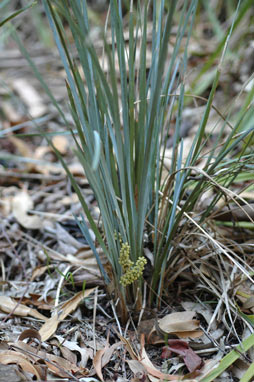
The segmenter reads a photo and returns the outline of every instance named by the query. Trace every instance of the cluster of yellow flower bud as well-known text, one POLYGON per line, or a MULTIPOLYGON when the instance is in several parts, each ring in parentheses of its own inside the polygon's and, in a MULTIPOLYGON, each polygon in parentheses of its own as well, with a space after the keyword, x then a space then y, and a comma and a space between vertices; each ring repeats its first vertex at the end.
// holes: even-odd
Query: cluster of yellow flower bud
POLYGON ((134 262, 130 260, 130 247, 128 243, 121 243, 121 247, 119 259, 119 263, 122 267, 124 273, 120 279, 120 283, 124 286, 126 286, 132 283, 140 277, 142 276, 145 265, 147 261, 143 256, 139 257, 134 266, 134 262))
POLYGON ((130 247, 128 243, 121 243, 121 248, 120 252, 119 263, 122 267, 124 273, 128 271, 129 269, 133 267, 134 264, 133 261, 130 260, 130 247))

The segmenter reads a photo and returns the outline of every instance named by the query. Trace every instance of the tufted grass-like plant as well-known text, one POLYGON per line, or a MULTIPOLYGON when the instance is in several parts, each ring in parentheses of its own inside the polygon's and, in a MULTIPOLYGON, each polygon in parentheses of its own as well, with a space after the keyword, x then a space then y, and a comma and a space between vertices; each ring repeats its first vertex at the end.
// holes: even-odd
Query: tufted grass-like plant
MULTIPOLYGON (((121 317, 125 321, 127 304, 141 308, 144 270, 148 266, 148 281, 150 285, 150 304, 162 294, 166 272, 174 260, 173 241, 183 220, 189 217, 201 195, 209 187, 214 186, 218 189, 213 201, 191 224, 203 224, 218 200, 243 168, 243 158, 249 161, 248 142, 243 140, 253 132, 253 127, 236 135, 238 127, 251 112, 247 111, 235 124, 225 141, 220 141, 228 118, 223 121, 214 147, 203 158, 203 150, 209 136, 206 127, 227 46, 239 9, 239 3, 229 31, 200 124, 189 151, 186 155, 180 133, 185 97, 185 76, 187 71, 188 49, 197 7, 198 0, 175 1, 138 1, 136 8, 130 0, 129 13, 123 17, 121 0, 110 0, 105 30, 96 31, 90 27, 86 0, 42 0, 65 70, 70 109, 76 129, 71 132, 76 145, 75 153, 83 167, 98 204, 101 215, 100 225, 93 217, 78 185, 58 151, 54 148, 68 175, 83 207, 85 217, 77 221, 95 256, 109 291, 119 298, 121 317), (166 177, 163 173, 168 131, 170 126, 174 128, 171 164, 166 177), (111 270, 103 269, 96 246, 101 247, 107 256, 111 270), (98 57, 96 41, 101 41, 104 50, 103 61, 98 57), (144 255, 144 246, 148 246, 152 256, 148 261, 144 255), (242 148, 239 156, 234 157, 230 154, 241 144, 242 148), (124 18, 128 20, 128 38, 125 37, 124 18), (201 157, 206 160, 203 169, 197 167, 201 157), (150 64, 147 68, 148 52, 152 54, 150 64), (90 229, 94 232, 96 241, 91 240, 90 229), (173 22, 176 14, 178 23, 173 22), (148 37, 148 30, 153 32, 148 37), (150 18, 152 25, 148 26, 150 18)), ((62 111, 30 60, 31 64, 42 84, 63 117, 62 111)), ((21 45, 24 54, 29 58, 21 45)))
MULTIPOLYGON (((86 1, 70 2, 67 7, 60 1, 45 1, 44 5, 67 75, 67 85, 72 114, 78 133, 79 141, 73 133, 77 148, 76 153, 84 169, 89 183, 93 190, 101 212, 102 227, 98 228, 74 179, 65 166, 84 209, 86 218, 79 224, 96 256, 105 281, 109 283, 109 278, 101 264, 95 247, 90 237, 87 222, 94 232, 98 243, 104 249, 112 268, 113 281, 115 294, 120 297, 122 314, 126 317, 126 303, 135 303, 138 309, 142 301, 142 272, 146 261, 143 255, 144 233, 149 231, 147 221, 154 227, 154 255, 168 244, 164 233, 159 239, 157 230, 158 226, 162 167, 161 152, 164 136, 165 120, 173 108, 175 99, 169 95, 179 84, 178 74, 187 65, 187 47, 198 1, 185 2, 181 11, 181 18, 174 48, 169 60, 167 55, 176 1, 172 1, 166 15, 164 9, 164 1, 158 2, 139 4, 134 14, 131 1, 129 15, 129 40, 127 45, 124 36, 122 9, 121 2, 110 1, 109 18, 110 40, 101 30, 101 38, 104 42, 105 58, 109 71, 105 73, 99 61, 89 26, 86 1), (152 56, 151 65, 147 74, 147 56, 148 46, 147 35, 148 13, 152 9, 153 14, 152 19, 152 56), (79 68, 70 51, 70 46, 62 23, 63 19, 70 28, 78 57, 79 68), (123 265, 121 254, 128 247, 129 264, 128 269, 123 265), (184 36, 187 36, 187 41, 181 45, 184 36), (180 46, 182 51, 179 58, 180 46)), ((181 116, 181 101, 179 107, 179 123, 181 116)), ((155 274, 154 285, 160 280, 155 274)))

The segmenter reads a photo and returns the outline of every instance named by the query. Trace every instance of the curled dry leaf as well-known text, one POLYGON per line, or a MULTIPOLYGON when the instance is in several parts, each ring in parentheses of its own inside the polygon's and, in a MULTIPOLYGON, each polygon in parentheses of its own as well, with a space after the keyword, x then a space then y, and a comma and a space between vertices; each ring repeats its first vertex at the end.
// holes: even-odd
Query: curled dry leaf
POLYGON ((20 335, 18 339, 19 341, 23 341, 24 339, 31 338, 29 339, 34 338, 38 339, 39 342, 41 342, 41 337, 38 331, 34 329, 26 329, 28 330, 24 330, 20 335))
POLYGON ((150 360, 146 352, 144 345, 144 337, 142 334, 141 339, 141 352, 139 362, 143 365, 147 372, 150 380, 153 382, 159 382, 160 380, 165 381, 181 381, 181 377, 177 375, 172 375, 163 373, 153 365, 153 364, 150 360))
POLYGON ((0 352, 0 363, 7 365, 8 364, 17 364, 26 372, 28 372, 34 375, 37 379, 38 380, 43 380, 43 373, 39 366, 35 366, 28 360, 26 358, 23 354, 10 350, 0 352))
POLYGON ((176 335, 181 338, 196 338, 203 335, 203 332, 200 330, 198 330, 199 326, 199 320, 193 320, 193 318, 196 313, 193 311, 185 311, 183 312, 177 312, 169 314, 165 316, 157 322, 156 327, 157 331, 164 336, 168 334, 172 334, 176 335))
POLYGON ((24 317, 29 315, 30 316, 46 321, 47 317, 43 315, 36 310, 19 303, 18 303, 10 297, 6 296, 0 296, 0 309, 6 313, 9 313, 24 317))
POLYGON ((103 355, 102 360, 102 367, 105 367, 111 359, 112 355, 116 348, 117 349, 121 344, 122 346, 122 342, 116 342, 118 343, 114 343, 114 344, 107 348, 103 355))
POLYGON ((93 365, 98 376, 102 382, 104 382, 103 376, 102 373, 102 359, 103 355, 107 349, 108 347, 109 346, 105 346, 105 348, 101 350, 98 350, 95 355, 93 361, 93 365))
POLYGON ((172 375, 163 373, 153 365, 148 356, 145 350, 145 337, 143 333, 141 336, 141 350, 140 355, 136 355, 131 346, 128 340, 125 339, 125 338, 118 334, 121 340, 126 346, 126 348, 130 355, 132 359, 138 361, 145 370, 148 375, 149 379, 153 382, 168 381, 181 381, 182 379, 180 376, 176 375, 172 375))
POLYGON ((28 193, 24 190, 18 193, 17 193, 12 202, 12 211, 14 216, 17 220, 24 228, 31 229, 39 229, 43 227, 43 222, 41 218, 37 216, 32 216, 28 215, 28 211, 33 208, 33 202, 31 198, 28 193))
MULTIPOLYGON (((21 300, 21 302, 22 304, 27 305, 31 305, 35 306, 39 309, 46 310, 50 310, 53 308, 54 304, 54 298, 50 296, 47 299, 47 303, 44 299, 43 301, 41 294, 31 293, 26 297, 24 296, 21 300)), ((19 298, 15 298, 15 301, 19 303, 20 299, 19 298)))
MULTIPOLYGON (((25 354, 28 360, 34 363, 39 359, 44 361, 50 371, 56 375, 61 377, 66 378, 70 377, 70 374, 74 373, 78 373, 83 376, 88 374, 88 371, 64 358, 39 350, 23 342, 18 341, 14 343, 9 343, 9 345, 22 352, 25 354)), ((42 379, 43 381, 46 379, 42 379)), ((21 353, 16 353, 19 354, 21 353)))
POLYGON ((98 350, 95 355, 93 361, 93 365, 98 376, 101 380, 102 381, 103 381, 102 368, 106 366, 107 364, 111 359, 112 355, 116 348, 120 346, 122 343, 123 342, 118 342, 109 347, 108 344, 103 348, 105 349, 98 350))
POLYGON ((60 346, 61 356, 62 354, 63 358, 69 361, 74 364, 77 364, 77 354, 66 347, 64 346, 60 346))
POLYGON ((145 368, 139 361, 135 360, 129 360, 125 361, 127 362, 131 370, 134 374, 139 380, 143 380, 140 378, 145 378, 143 377, 147 375, 147 373, 145 368))
POLYGON ((64 339, 64 337, 59 336, 55 335, 54 338, 56 338, 61 345, 60 350, 67 349, 73 353, 79 353, 81 359, 79 365, 84 368, 87 366, 87 362, 89 358, 93 359, 93 352, 91 348, 84 347, 80 347, 75 341, 69 341, 64 339))
POLYGON ((59 323, 67 317, 70 313, 76 309, 78 305, 82 300, 90 295, 96 288, 93 288, 85 290, 85 292, 81 291, 79 292, 73 297, 67 301, 60 307, 56 310, 54 315, 46 321, 44 325, 40 328, 39 332, 41 336, 42 341, 45 341, 52 336, 55 332, 57 328, 59 323))

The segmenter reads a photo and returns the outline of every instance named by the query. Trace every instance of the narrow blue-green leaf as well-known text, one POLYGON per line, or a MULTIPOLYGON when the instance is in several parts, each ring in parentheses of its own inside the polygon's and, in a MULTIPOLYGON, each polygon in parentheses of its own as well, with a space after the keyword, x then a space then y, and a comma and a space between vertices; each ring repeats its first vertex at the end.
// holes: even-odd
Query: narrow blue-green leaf
POLYGON ((216 15, 214 9, 214 5, 208 0, 204 0, 202 1, 206 10, 206 12, 210 21, 211 26, 217 36, 218 40, 220 40, 223 38, 224 38, 225 33, 222 28, 221 25, 221 24, 216 15))
POLYGON ((149 184, 150 180, 149 174, 147 174, 146 167, 149 169, 151 165, 151 149, 153 133, 155 119, 157 106, 160 96, 161 83, 165 65, 167 52, 168 41, 171 29, 174 10, 176 5, 176 1, 174 0, 171 3, 170 9, 167 17, 163 39, 161 44, 161 48, 159 54, 158 69, 156 73, 156 86, 151 96, 151 104, 148 122, 147 123, 147 135, 145 149, 145 153, 140 173, 142 173, 138 185, 139 194, 138 197, 138 216, 139 220, 137 229, 138 231, 137 239, 142 241, 142 234, 146 212, 146 208, 148 201, 149 189, 150 188, 146 186, 149 184))
POLYGON ((91 156, 92 154, 91 149, 92 145, 91 136, 89 133, 89 129, 85 129, 86 123, 82 107, 73 76, 72 74, 75 72, 74 66, 67 47, 67 40, 63 36, 64 30, 60 23, 60 19, 55 13, 52 5, 49 0, 43 0, 44 8, 50 24, 58 49, 59 53, 65 69, 67 75, 67 79, 74 99, 83 130, 86 136, 87 142, 89 143, 88 148, 91 156))
POLYGON ((110 280, 106 272, 105 271, 100 259, 99 255, 94 244, 90 234, 89 231, 88 227, 82 214, 81 218, 82 220, 80 221, 75 215, 74 217, 76 221, 76 222, 87 241, 95 256, 100 270, 107 285, 108 284, 110 283, 110 280))
POLYGON ((215 60, 217 60, 220 54, 223 50, 229 33, 230 33, 234 32, 246 13, 250 8, 253 4, 253 0, 247 0, 243 1, 239 0, 238 2, 237 9, 234 14, 238 16, 237 17, 234 23, 233 28, 230 26, 225 34, 225 36, 221 41, 218 46, 212 54, 199 72, 192 84, 192 89, 196 86, 197 82, 203 77, 212 66, 213 65, 215 60), (240 9, 239 8, 239 7, 241 3, 243 3, 240 9))
POLYGON ((93 171, 97 170, 100 158, 101 146, 101 142, 99 133, 96 131, 94 131, 94 143, 95 141, 94 150, 94 156, 92 164, 92 169, 93 171))
POLYGON ((4 26, 3 25, 19 15, 27 10, 32 7, 36 5, 37 5, 37 0, 29 4, 14 12, 3 20, 0 21, 0 27, 4 26))
POLYGON ((2 2, 0 4, 0 9, 4 8, 10 1, 11 0, 2 0, 2 2))

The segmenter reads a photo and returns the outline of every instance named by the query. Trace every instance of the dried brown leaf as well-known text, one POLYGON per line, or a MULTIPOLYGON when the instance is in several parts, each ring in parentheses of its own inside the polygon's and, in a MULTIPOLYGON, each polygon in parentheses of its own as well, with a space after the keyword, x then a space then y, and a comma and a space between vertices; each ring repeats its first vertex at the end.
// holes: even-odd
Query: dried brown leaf
MULTIPOLYGON (((82 375, 87 375, 88 373, 87 369, 83 369, 80 367, 61 357, 50 354, 47 354, 47 356, 45 362, 50 370, 57 375, 62 377, 65 378, 70 375, 66 373, 65 374, 64 370, 74 373, 78 373, 78 372, 82 375), (50 362, 47 361, 48 358, 50 362)), ((43 358, 43 352, 40 352, 40 353, 43 358)))
POLYGON ((105 352, 108 347, 106 346, 104 349, 100 350, 97 351, 94 357, 93 361, 93 365, 97 374, 100 379, 100 380, 104 382, 103 376, 102 373, 102 358, 105 352))
POLYGON ((59 323, 67 317, 70 313, 76 309, 78 305, 82 300, 90 295, 95 289, 96 288, 93 288, 85 290, 85 292, 81 291, 79 292, 73 297, 67 301, 59 308, 58 309, 53 316, 50 317, 40 329, 39 332, 43 341, 45 341, 52 336, 55 332, 57 328, 59 323))
POLYGON ((14 216, 17 220, 24 228, 31 229, 39 229, 43 227, 43 223, 42 219, 38 216, 32 216, 28 215, 28 210, 33 209, 33 202, 27 191, 24 190, 18 193, 17 193, 12 202, 12 211, 14 216))
POLYGON ((134 375, 138 377, 139 379, 145 377, 143 376, 147 374, 145 367, 139 362, 141 361, 135 360, 129 360, 125 361, 127 362, 131 370, 134 374, 134 375))
POLYGON ((158 320, 158 325, 160 330, 165 334, 180 332, 188 332, 195 331, 199 328, 199 322, 200 321, 191 319, 194 317, 195 313, 194 311, 185 311, 183 312, 177 312, 169 314, 163 317, 162 319, 158 320))
POLYGON ((10 350, 6 351, 0 352, 0 363, 7 365, 8 364, 18 364, 23 370, 32 374, 39 380, 43 380, 43 373, 39 366, 34 366, 30 361, 26 359, 26 356, 20 353, 10 350))
MULTIPOLYGON (((93 359, 93 352, 91 348, 83 347, 79 346, 76 341, 68 341, 63 338, 63 337, 55 335, 54 338, 56 338, 61 344, 60 350, 61 349, 66 348, 73 352, 75 351, 76 352, 80 353, 81 360, 80 361, 80 366, 84 368, 87 366, 87 362, 89 358, 93 359)), ((65 355, 64 356, 66 359, 65 355)))
POLYGON ((44 320, 44 321, 48 320, 48 318, 40 313, 36 310, 19 303, 18 303, 10 297, 6 296, 0 296, 0 309, 6 313, 10 313, 15 314, 15 315, 24 317, 29 315, 30 316, 40 319, 44 320))
MULTIPOLYGON (((10 136, 10 140, 21 155, 26 158, 33 158, 33 152, 28 144, 23 140, 13 136, 10 136)), ((35 167, 35 164, 30 162, 26 162, 26 167, 28 171, 32 171, 35 167)))
POLYGON ((68 348, 64 346, 61 346, 60 348, 62 356, 63 356, 63 358, 74 364, 77 364, 77 355, 72 351, 68 348))
POLYGON ((102 358, 102 367, 105 367, 111 359, 112 355, 116 348, 117 348, 122 344, 121 340, 120 342, 118 342, 112 345, 108 348, 105 351, 102 358))
POLYGON ((39 342, 41 342, 41 337, 38 331, 34 329, 27 329, 23 331, 20 335, 18 339, 19 341, 23 341, 25 339, 30 338, 34 338, 38 339, 39 342))
POLYGON ((43 274, 49 270, 49 266, 48 265, 46 266, 38 266, 33 269, 31 280, 32 281, 37 277, 39 277, 43 275, 43 274))
POLYGON ((64 136, 55 136, 52 138, 52 142, 56 149, 63 155, 65 155, 67 151, 69 144, 69 143, 66 137, 64 136))
MULTIPOLYGON (((48 310, 52 309, 54 300, 54 298, 50 296, 47 297, 47 302, 46 302, 40 298, 42 297, 40 294, 30 293, 28 297, 26 297, 24 296, 21 301, 22 304, 27 305, 31 305, 31 304, 35 306, 39 309, 48 310)), ((17 298, 15 298, 15 302, 16 300, 17 302, 21 299, 17 298)))
POLYGON ((125 344, 126 348, 130 355, 133 360, 138 360, 139 358, 139 357, 135 352, 132 347, 129 341, 118 333, 118 335, 121 341, 125 344))
POLYGON ((175 335, 180 338, 191 338, 193 339, 198 338, 202 336, 204 334, 202 330, 194 330, 190 331, 176 332, 174 332, 174 336, 175 335))
POLYGON ((70 361, 61 357, 53 355, 37 349, 23 342, 17 341, 18 342, 8 344, 13 346, 17 349, 22 351, 27 352, 27 358, 33 362, 37 361, 39 359, 43 360, 47 366, 49 370, 58 376, 65 378, 70 376, 70 372, 73 373, 78 373, 78 372, 82 375, 87 375, 88 373, 87 369, 83 369, 70 361))
POLYGON ((30 114, 32 118, 37 118, 43 115, 46 111, 47 110, 40 95, 34 87, 29 83, 28 79, 20 78, 19 78, 12 81, 12 86, 15 91, 16 91, 28 108, 30 114))

